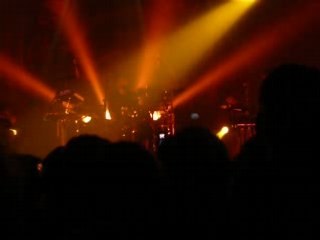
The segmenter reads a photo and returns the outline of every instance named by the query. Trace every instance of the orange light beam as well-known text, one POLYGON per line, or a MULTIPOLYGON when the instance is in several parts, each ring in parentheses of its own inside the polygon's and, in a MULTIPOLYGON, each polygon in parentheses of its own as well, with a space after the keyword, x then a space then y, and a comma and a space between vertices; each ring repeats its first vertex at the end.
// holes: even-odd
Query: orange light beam
POLYGON ((55 96, 55 91, 49 87, 45 84, 41 82, 41 80, 29 73, 24 69, 15 64, 12 60, 5 56, 0 54, 0 74, 1 74, 15 83, 17 87, 22 89, 33 94, 38 97, 42 98, 44 100, 49 102, 53 100, 55 96))
POLYGON ((189 101, 201 93, 217 85, 226 78, 234 74, 242 68, 248 66, 254 62, 256 62, 274 53, 274 51, 302 32, 308 24, 318 20, 317 18, 320 7, 319 3, 314 2, 308 4, 300 9, 296 9, 281 22, 277 24, 270 24, 271 26, 250 41, 236 53, 209 72, 204 75, 194 84, 184 92, 177 96, 173 101, 173 105, 175 108, 189 101))
POLYGON ((81 27, 81 25, 76 16, 76 11, 74 6, 71 6, 70 2, 68 0, 64 1, 64 6, 62 2, 52 1, 50 5, 52 11, 60 17, 60 24, 69 42, 70 46, 75 54, 79 60, 80 64, 84 71, 84 72, 92 87, 100 104, 103 104, 104 95, 94 63, 91 56, 85 36, 84 31, 81 27))
POLYGON ((174 1, 167 2, 164 4, 162 0, 153 0, 151 10, 151 14, 147 17, 150 18, 150 23, 147 27, 147 30, 145 42, 145 46, 142 53, 142 59, 138 76, 137 84, 136 85, 136 89, 143 88, 147 88, 148 84, 152 79, 152 76, 156 68, 160 64, 159 60, 161 47, 163 40, 164 35, 171 23, 173 15, 173 11, 174 1))

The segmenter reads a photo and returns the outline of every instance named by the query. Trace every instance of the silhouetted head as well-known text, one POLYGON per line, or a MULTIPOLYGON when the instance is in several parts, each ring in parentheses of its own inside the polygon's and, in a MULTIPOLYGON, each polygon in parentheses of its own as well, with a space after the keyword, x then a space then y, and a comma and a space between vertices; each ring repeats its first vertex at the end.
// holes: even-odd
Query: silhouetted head
POLYGON ((151 153, 148 152, 144 147, 137 143, 132 142, 128 142, 122 141, 124 142, 119 142, 112 144, 112 148, 111 155, 108 160, 113 173, 123 178, 127 178, 128 182, 134 178, 145 179, 159 175, 158 174, 158 167, 151 153))
POLYGON ((78 162, 93 162, 93 160, 103 160, 105 156, 104 155, 106 149, 109 144, 109 141, 98 136, 89 134, 87 135, 81 135, 73 138, 69 140, 69 141, 66 145, 66 157, 77 161, 78 162))
POLYGON ((187 177, 189 176, 202 177, 206 178, 217 174, 225 175, 226 168, 228 161, 228 153, 223 143, 206 128, 198 127, 189 127, 179 132, 172 138, 166 139, 160 147, 159 150, 159 158, 168 174, 178 175, 187 177))
POLYGON ((320 94, 320 73, 318 69, 302 65, 292 64, 288 64, 286 65, 282 65, 273 70, 262 83, 260 95, 260 109, 258 121, 258 129, 265 135, 272 140, 279 139, 287 139, 294 135, 297 136, 305 137, 309 135, 310 131, 314 132, 314 128, 318 125, 317 120, 319 114, 320 94))

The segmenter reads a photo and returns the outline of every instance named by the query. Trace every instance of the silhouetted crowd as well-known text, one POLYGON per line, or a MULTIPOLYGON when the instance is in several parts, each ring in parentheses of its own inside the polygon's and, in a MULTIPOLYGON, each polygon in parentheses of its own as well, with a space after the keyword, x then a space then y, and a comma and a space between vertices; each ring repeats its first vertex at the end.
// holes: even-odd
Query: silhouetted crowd
POLYGON ((251 239, 290 238, 309 239, 314 238, 318 221, 318 203, 316 199, 319 188, 318 175, 313 173, 317 168, 320 106, 320 73, 318 69, 301 65, 290 64, 279 66, 270 73, 262 83, 260 95, 259 110, 256 121, 256 135, 247 142, 235 158, 231 160, 223 142, 204 127, 189 127, 164 140, 159 147, 156 154, 148 152, 143 146, 133 142, 113 142, 94 135, 84 135, 72 138, 68 143, 53 150, 43 159, 28 155, 12 153, 7 140, 10 123, 5 119, 1 119, 0 174, 0 213, 1 239, 118 239, 163 239, 167 238, 218 239, 251 239))

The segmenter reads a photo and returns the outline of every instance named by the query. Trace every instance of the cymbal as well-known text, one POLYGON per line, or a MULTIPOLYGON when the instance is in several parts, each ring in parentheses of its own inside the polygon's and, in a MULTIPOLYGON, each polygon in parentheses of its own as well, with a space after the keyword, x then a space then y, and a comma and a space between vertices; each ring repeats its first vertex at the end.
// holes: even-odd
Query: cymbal
POLYGON ((59 101, 71 103, 74 105, 77 105, 83 103, 85 99, 81 95, 77 93, 72 90, 66 89, 67 90, 58 91, 54 99, 54 101, 59 101))

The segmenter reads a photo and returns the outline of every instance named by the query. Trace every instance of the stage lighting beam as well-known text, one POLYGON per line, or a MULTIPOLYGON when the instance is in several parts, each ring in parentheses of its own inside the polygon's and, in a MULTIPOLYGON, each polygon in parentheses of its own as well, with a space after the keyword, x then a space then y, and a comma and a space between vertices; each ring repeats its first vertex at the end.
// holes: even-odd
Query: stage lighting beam
POLYGON ((34 76, 25 69, 15 63, 8 57, 0 54, 0 75, 3 75, 5 80, 13 82, 15 87, 19 88, 34 95, 43 99, 44 100, 49 102, 53 100, 55 96, 55 91, 51 88, 42 82, 41 80, 34 76))
POLYGON ((173 105, 175 108, 191 100, 198 95, 209 89, 211 90, 224 80, 239 71, 243 68, 268 57, 282 46, 305 30, 307 25, 316 21, 320 21, 317 19, 320 9, 320 5, 314 2, 308 4, 302 8, 298 9, 299 8, 294 9, 289 15, 284 17, 284 21, 274 24, 261 32, 229 58, 224 61, 220 64, 212 68, 190 87, 179 95, 173 100, 173 105), (293 29, 292 26, 296 26, 293 29))
POLYGON ((161 58, 165 60, 162 63, 160 77, 161 75, 161 81, 171 81, 173 77, 172 75, 174 72, 174 77, 176 81, 183 79, 198 63, 210 53, 211 55, 214 47, 238 21, 253 5, 253 2, 229 1, 217 7, 216 7, 200 17, 196 19, 170 36, 164 41, 163 52, 161 58))
POLYGON ((163 0, 152 0, 152 5, 149 16, 146 35, 145 39, 144 48, 142 54, 141 62, 137 80, 136 89, 147 88, 149 83, 151 82, 154 74, 156 70, 160 64, 160 60, 161 50, 164 38, 164 35, 167 31, 172 21, 174 5, 175 1, 169 1, 165 4, 163 4, 163 0))
POLYGON ((104 95, 103 92, 95 65, 88 46, 84 32, 84 30, 77 17, 75 6, 71 5, 69 1, 65 1, 65 5, 61 2, 56 1, 52 1, 50 5, 52 11, 59 16, 60 24, 65 34, 74 53, 77 57, 82 68, 94 91, 99 104, 103 104, 104 95))

